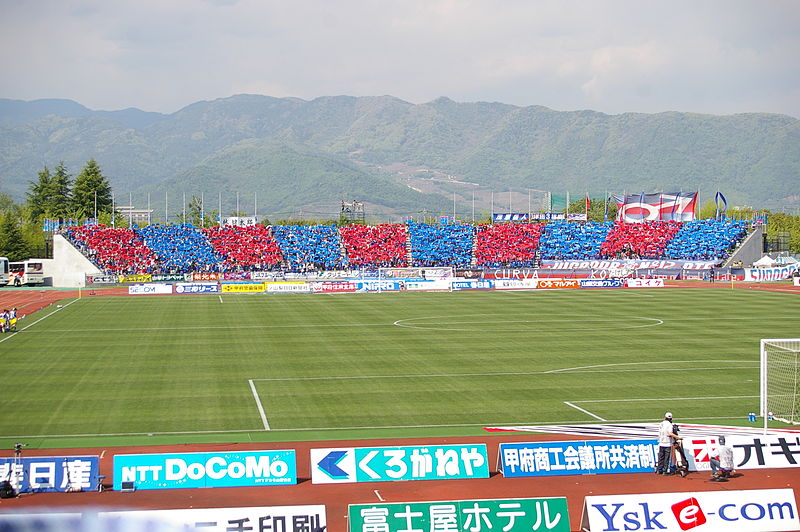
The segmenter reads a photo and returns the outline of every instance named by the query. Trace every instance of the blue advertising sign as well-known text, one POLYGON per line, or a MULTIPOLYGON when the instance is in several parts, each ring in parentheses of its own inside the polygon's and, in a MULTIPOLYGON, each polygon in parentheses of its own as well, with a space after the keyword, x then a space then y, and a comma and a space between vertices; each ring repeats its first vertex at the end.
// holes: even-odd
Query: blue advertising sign
POLYGON ((519 477, 565 475, 652 472, 655 468, 658 450, 657 440, 592 440, 588 441, 511 443, 500 444, 499 455, 499 469, 505 477, 519 477))
POLYGON ((451 285, 453 290, 488 290, 493 288, 493 284, 491 280, 479 279, 473 280, 466 280, 452 281, 451 285))
POLYGON ((580 280, 580 284, 581 288, 620 288, 624 287, 624 280, 616 278, 614 279, 584 279, 580 280))
POLYGON ((99 461, 98 456, 70 456, 68 457, 38 457, 0 458, 0 480, 9 480, 16 493, 83 491, 98 489, 99 461))
POLYGON ((339 483, 372 482, 407 480, 433 480, 489 477, 487 453, 485 444, 459 445, 408 446, 400 447, 311 449, 312 483, 339 483))
POLYGON ((256 451, 130 455, 114 455, 114 489, 122 489, 122 482, 133 482, 135 490, 154 489, 279 485, 297 484, 295 450, 277 450, 275 451, 256 451))
POLYGON ((401 288, 401 281, 397 280, 350 280, 357 288, 358 291, 367 292, 390 291, 399 291, 401 288))

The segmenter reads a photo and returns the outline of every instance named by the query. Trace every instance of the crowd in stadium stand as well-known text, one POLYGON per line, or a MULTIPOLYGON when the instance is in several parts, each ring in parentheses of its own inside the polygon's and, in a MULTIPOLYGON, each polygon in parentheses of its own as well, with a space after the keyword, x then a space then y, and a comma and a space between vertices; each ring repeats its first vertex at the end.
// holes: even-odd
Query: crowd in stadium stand
POLYGON ((408 253, 406 245, 407 238, 405 226, 401 224, 382 224, 374 226, 355 224, 346 226, 340 228, 340 234, 347 258, 348 264, 352 267, 402 267, 408 265, 408 253))
POLYGON ((164 270, 163 273, 192 272, 217 272, 223 270, 224 263, 223 258, 216 254, 208 240, 192 224, 180 224, 174 225, 152 224, 136 230, 139 236, 157 257, 164 270))
POLYGON ((209 229, 204 229, 203 233, 211 244, 216 254, 224 258, 226 271, 271 271, 280 268, 283 261, 283 256, 277 243, 272 237, 270 228, 259 225, 240 227, 213 227, 209 229))
POLYGON ((600 255, 605 258, 620 259, 655 259, 661 257, 666 245, 680 229, 679 223, 669 221, 655 221, 647 223, 630 223, 617 221, 607 235, 600 248, 600 255))
POLYGON ((600 249, 608 233, 613 226, 613 222, 592 222, 578 223, 563 221, 555 221, 545 225, 540 238, 540 259, 545 260, 584 260, 600 258, 600 249))
POLYGON ((688 260, 709 260, 728 256, 735 246, 739 242, 746 236, 749 225, 748 221, 703 219, 684 222, 673 238, 665 246, 664 254, 666 258, 688 260))
POLYGON ((338 270, 343 268, 343 259, 341 251, 341 241, 336 226, 328 225, 305 226, 299 225, 278 225, 273 227, 273 235, 283 253, 286 270, 298 272, 332 270, 338 270))
POLYGON ((422 223, 335 226, 331 225, 290 225, 234 227, 218 227, 202 230, 189 225, 149 225, 142 228, 118 229, 97 225, 72 227, 63 232, 80 251, 105 272, 114 274, 265 271, 303 272, 352 268, 402 267, 407 266, 468 268, 535 267, 540 260, 649 259, 709 260, 726 258, 746 235, 749 225, 747 221, 705 219, 686 222, 651 222, 643 223, 554 221, 542 224, 514 223, 475 226, 457 223, 428 224, 422 223))
POLYGON ((106 272, 116 274, 137 274, 152 273, 158 269, 158 261, 153 253, 131 229, 123 228, 109 228, 102 225, 83 225, 69 228, 65 234, 75 247, 80 251, 100 269, 106 272))
POLYGON ((509 267, 534 267, 537 249, 542 230, 543 224, 513 223, 483 225, 478 227, 475 242, 474 257, 476 266, 492 268, 509 267))
POLYGON ((475 229, 472 225, 454 223, 437 225, 409 222, 408 226, 411 249, 412 266, 423 266, 427 267, 442 266, 450 266, 463 268, 471 266, 473 241, 475 229))

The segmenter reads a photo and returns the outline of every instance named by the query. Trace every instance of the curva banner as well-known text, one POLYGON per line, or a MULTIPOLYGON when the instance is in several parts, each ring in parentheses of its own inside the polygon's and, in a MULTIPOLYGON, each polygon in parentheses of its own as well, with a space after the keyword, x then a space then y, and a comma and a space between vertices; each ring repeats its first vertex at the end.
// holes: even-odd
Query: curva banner
POLYGON ((182 488, 251 486, 297 484, 295 450, 278 450, 274 451, 245 451, 239 452, 114 455, 114 490, 122 489, 122 482, 132 482, 135 489, 159 489, 182 488))
POLYGON ((613 532, 629 530, 685 531, 695 529, 699 531, 794 531, 800 528, 793 489, 773 489, 769 490, 752 490, 596 496, 585 496, 580 529, 593 532, 613 532))

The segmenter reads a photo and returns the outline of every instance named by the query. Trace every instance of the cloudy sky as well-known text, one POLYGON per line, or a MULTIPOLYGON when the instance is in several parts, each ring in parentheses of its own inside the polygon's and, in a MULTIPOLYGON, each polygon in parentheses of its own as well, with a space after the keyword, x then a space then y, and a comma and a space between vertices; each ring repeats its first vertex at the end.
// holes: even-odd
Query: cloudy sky
POLYGON ((493 101, 523 106, 542 105, 558 110, 593 109, 604 113, 682 111, 718 114, 769 112, 800 116, 800 1, 744 0, 262 0, 0 0, 0 97, 18 99, 71 98, 93 109, 120 109, 128 107, 170 113, 193 102, 246 93, 307 99, 333 95, 390 95, 418 104, 444 96, 460 102, 493 101))

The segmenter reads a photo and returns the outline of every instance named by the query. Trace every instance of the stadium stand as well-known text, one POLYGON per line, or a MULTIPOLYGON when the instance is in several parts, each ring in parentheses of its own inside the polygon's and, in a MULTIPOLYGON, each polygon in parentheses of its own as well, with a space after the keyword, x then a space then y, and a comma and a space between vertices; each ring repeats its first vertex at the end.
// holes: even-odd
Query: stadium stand
POLYGON ((375 226, 369 226, 355 224, 339 228, 340 233, 349 266, 386 267, 403 267, 408 265, 405 226, 400 224, 382 224, 375 226))
POLYGON ((545 225, 539 241, 539 247, 540 259, 547 260, 561 260, 574 259, 583 260, 600 258, 600 250, 603 243, 614 222, 594 222, 578 223, 562 221, 554 221, 545 225))
POLYGON ((137 234, 154 253, 158 258, 161 268, 161 273, 204 272, 223 271, 224 262, 223 258, 216 254, 211 245, 202 233, 191 224, 166 225, 158 224, 153 224, 137 229, 137 234))
POLYGON ((664 253, 665 258, 689 260, 704 260, 723 259, 728 257, 735 247, 747 234, 749 222, 729 219, 718 220, 712 219, 701 219, 682 223, 679 230, 665 248, 664 253))
POLYGON ((600 249, 601 256, 606 258, 621 259, 656 259, 661 257, 667 244, 680 229, 679 223, 669 221, 652 221, 644 223, 629 223, 617 221, 607 235, 600 249))
POLYGON ((472 259, 472 251, 475 227, 471 225, 461 224, 448 224, 434 225, 422 223, 409 222, 408 226, 411 251, 412 266, 470 267, 472 259))
POLYGON ((343 268, 343 261, 341 241, 336 227, 327 225, 302 226, 298 225, 277 225, 272 228, 274 238, 279 245, 284 258, 284 263, 289 271, 298 272, 317 270, 335 270, 343 268))
POLYGON ((482 225, 477 228, 474 255, 476 266, 493 268, 508 267, 535 267, 536 251, 544 224, 511 223, 513 224, 482 225))
POLYGON ((154 273, 158 268, 158 261, 153 253, 136 235, 131 229, 115 228, 109 228, 103 225, 86 225, 68 228, 65 235, 77 248, 99 268, 109 274, 133 274, 154 273))
POLYGON ((283 260, 283 256, 277 243, 273 238, 269 228, 261 225, 243 227, 214 227, 202 231, 212 246, 216 254, 224 258, 225 267, 226 271, 269 271, 279 269, 283 260))

